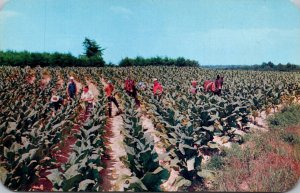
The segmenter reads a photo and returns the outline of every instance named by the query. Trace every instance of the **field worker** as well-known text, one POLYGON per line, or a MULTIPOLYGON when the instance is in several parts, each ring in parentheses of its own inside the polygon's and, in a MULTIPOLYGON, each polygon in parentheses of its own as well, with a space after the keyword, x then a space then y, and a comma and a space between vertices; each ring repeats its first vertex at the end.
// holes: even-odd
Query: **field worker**
POLYGON ((139 90, 145 91, 147 87, 145 83, 143 82, 139 82, 138 85, 139 90))
POLYGON ((217 74, 217 79, 215 81, 215 85, 216 89, 215 94, 219 95, 220 96, 223 83, 223 77, 221 77, 218 75, 217 74))
POLYGON ((85 110, 85 112, 88 112, 93 106, 94 96, 92 92, 90 91, 88 86, 85 86, 82 93, 81 98, 81 99, 83 103, 83 107, 85 110))
POLYGON ((135 102, 138 107, 140 106, 140 102, 137 97, 137 89, 136 89, 134 80, 131 80, 130 77, 129 75, 125 81, 125 90, 128 95, 134 98, 135 102))
POLYGON ((74 81, 74 76, 73 78, 71 75, 70 80, 67 86, 67 93, 70 99, 74 99, 75 95, 76 97, 77 90, 76 83, 74 81))
POLYGON ((56 111, 60 109, 63 104, 63 100, 64 102, 63 98, 57 95, 53 94, 50 101, 51 101, 50 106, 50 108, 53 108, 54 110, 52 114, 52 116, 54 116, 56 111))
POLYGON ((159 101, 163 92, 163 89, 161 85, 156 78, 153 79, 154 83, 153 88, 153 93, 156 98, 157 96, 159 101))
POLYGON ((112 117, 112 101, 115 104, 118 109, 117 115, 123 112, 121 110, 119 107, 119 105, 113 94, 114 87, 111 81, 109 80, 107 85, 106 85, 104 89, 109 102, 108 104, 109 106, 109 117, 112 117))
POLYGON ((197 81, 193 80, 192 82, 191 80, 191 86, 190 90, 191 94, 196 94, 197 92, 197 81))

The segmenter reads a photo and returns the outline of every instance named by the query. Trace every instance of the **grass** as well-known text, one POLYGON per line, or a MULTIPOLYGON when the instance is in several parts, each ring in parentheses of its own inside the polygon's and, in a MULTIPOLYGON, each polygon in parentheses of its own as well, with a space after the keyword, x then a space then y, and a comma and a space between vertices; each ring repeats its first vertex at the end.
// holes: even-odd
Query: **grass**
POLYGON ((269 123, 270 131, 265 133, 256 133, 246 136, 246 143, 242 145, 234 144, 233 143, 232 148, 225 150, 225 157, 219 156, 213 157, 206 167, 218 171, 215 181, 216 186, 214 187, 213 191, 229 191, 233 192, 238 191, 246 191, 250 192, 254 191, 265 192, 284 192, 293 188, 300 178, 300 105, 291 105, 283 109, 282 112, 277 113, 268 119, 269 123))
POLYGON ((206 169, 213 170, 217 170, 222 169, 222 168, 224 165, 224 161, 222 157, 218 155, 213 155, 211 158, 210 162, 208 163, 206 167, 208 168, 206 169))
POLYGON ((283 141, 292 145, 295 145, 300 143, 300 137, 295 134, 291 133, 282 133, 281 136, 280 136, 283 141))
POLYGON ((278 128, 281 129, 299 124, 300 120, 300 105, 292 104, 292 105, 282 108, 284 109, 280 112, 282 113, 277 113, 269 118, 268 117, 268 122, 270 127, 276 129, 278 128))

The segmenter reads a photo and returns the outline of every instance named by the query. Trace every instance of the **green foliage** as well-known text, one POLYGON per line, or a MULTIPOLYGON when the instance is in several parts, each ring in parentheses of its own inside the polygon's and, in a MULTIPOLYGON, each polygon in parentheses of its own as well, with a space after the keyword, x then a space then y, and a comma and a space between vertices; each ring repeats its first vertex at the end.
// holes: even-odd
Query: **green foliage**
POLYGON ((277 113, 269 118, 268 121, 268 122, 272 129, 273 128, 283 128, 292 126, 296 125, 300 123, 300 105, 292 105, 285 107, 281 112, 277 113))
POLYGON ((85 50, 85 54, 78 57, 73 56, 69 53, 60 53, 56 52, 52 53, 45 53, 47 52, 42 53, 23 51, 19 52, 13 51, 0 51, 0 66, 19 66, 23 67, 27 66, 34 67, 38 66, 45 67, 49 66, 54 67, 70 67, 74 66, 83 67, 101 67, 105 66, 105 62, 103 59, 103 50, 95 41, 85 38, 83 45, 85 50))
POLYGON ((294 145, 299 144, 300 144, 300 137, 295 134, 283 132, 280 137, 281 137, 281 139, 287 143, 294 145))
POLYGON ((69 129, 69 125, 73 120, 65 115, 74 113, 74 106, 71 105, 58 111, 56 117, 51 117, 51 113, 47 112, 48 106, 48 101, 43 99, 47 99, 48 91, 55 86, 54 82, 50 82, 48 89, 41 93, 38 84, 26 85, 22 81, 26 73, 26 69, 18 69, 12 68, 1 75, 1 81, 0 85, 4 92, 0 96, 2 104, 11 104, 6 107, 1 109, 0 118, 1 122, 0 131, 0 159, 3 161, 1 165, 7 172, 6 178, 0 177, 4 179, 3 184, 12 190, 27 190, 32 182, 36 179, 39 168, 47 166, 52 167, 54 159, 49 158, 50 149, 62 139, 61 133, 69 129), (11 75, 19 76, 19 79, 13 80, 5 79, 11 75), (22 98, 16 100, 21 94, 22 98))
POLYGON ((62 67, 75 66, 84 66, 84 62, 80 60, 70 54, 65 54, 54 52, 56 53, 34 53, 36 52, 31 53, 26 51, 19 52, 11 51, 0 51, 0 64, 4 66, 19 66, 23 67, 28 66, 32 67, 39 66, 43 67, 50 66, 58 66, 62 67))
MULTIPOLYGON (((210 176, 211 172, 204 171, 201 167, 202 158, 200 153, 210 153, 218 151, 220 147, 217 143, 212 141, 214 136, 219 136, 222 141, 242 142, 241 136, 236 131, 241 128, 245 131, 249 128, 248 123, 251 112, 264 110, 280 103, 280 95, 295 95, 299 88, 299 74, 291 72, 287 73, 243 71, 204 70, 197 67, 153 66, 149 67, 119 68, 48 68, 52 79, 46 89, 38 88, 42 73, 39 68, 34 69, 26 68, 0 67, 1 87, 0 99, 2 106, 0 116, 0 153, 5 175, 0 177, 5 180, 5 185, 14 190, 26 190, 25 185, 30 183, 36 179, 35 173, 39 171, 40 166, 52 166, 53 159, 46 163, 41 160, 50 156, 49 151, 65 137, 61 134, 71 130, 77 112, 73 110, 78 104, 78 98, 75 99, 75 103, 62 108, 54 117, 49 116, 47 110, 51 90, 55 87, 58 75, 67 80, 71 71, 80 82, 85 83, 84 77, 91 77, 100 85, 100 77, 109 78, 115 83, 116 90, 121 96, 125 114, 123 114, 124 126, 121 130, 124 139, 126 155, 123 159, 132 175, 128 177, 129 185, 128 190, 149 191, 147 190, 160 191, 159 187, 168 177, 168 169, 173 169, 179 172, 179 176, 175 180, 174 187, 188 186, 203 176, 210 176), (155 135, 160 137, 160 142, 155 145, 150 133, 146 132, 141 123, 141 113, 136 110, 129 97, 120 90, 124 79, 130 73, 136 82, 143 81, 151 85, 144 91, 138 94, 142 99, 142 113, 147 113, 155 126, 155 135), (218 74, 224 75, 225 81, 221 96, 216 96, 211 93, 204 92, 201 84, 206 80, 214 77, 218 74), (154 73, 164 87, 164 93, 160 101, 153 97, 151 89, 152 80, 154 73), (23 81, 29 71, 35 71, 36 81, 33 85, 26 85, 23 81), (192 96, 188 91, 192 79, 199 81, 199 92, 192 96), (159 154, 155 150, 154 145, 161 146, 164 153, 159 154)), ((101 156, 105 150, 102 127, 105 123, 106 98, 101 96, 94 109, 93 114, 76 135, 77 139, 68 162, 56 176, 55 172, 52 177, 56 190, 85 190, 97 191, 102 189, 97 184, 102 181, 99 172, 105 167, 101 160, 101 156)), ((236 159, 248 162, 251 157, 257 159, 265 153, 270 153, 272 144, 258 138, 251 141, 255 146, 255 150, 251 153, 248 148, 244 152, 233 142, 233 151, 226 153, 233 159, 229 160, 224 159, 225 164, 236 159)), ((281 139, 297 145, 295 137, 291 135, 283 135, 281 139)), ((219 158, 213 158, 211 168, 221 168, 222 162, 219 158)), ((298 119, 297 117, 291 118, 298 110, 286 110, 282 113, 290 112, 285 121, 298 119)), ((80 59, 88 62, 89 58, 83 55, 80 59)), ((65 88, 59 89, 58 93, 65 93, 65 88)), ((245 172, 249 171, 249 167, 245 167, 245 172)), ((56 60, 61 59, 56 55, 56 60)))
MULTIPOLYGON (((252 191, 261 192, 284 192, 294 187, 299 178, 298 174, 299 156, 299 136, 295 133, 291 133, 284 130, 280 130, 272 130, 266 133, 253 134, 247 138, 248 143, 242 147, 236 144, 233 144, 231 149, 226 149, 226 156, 223 157, 224 165, 221 170, 219 170, 215 180, 218 187, 217 187, 211 191, 230 191, 238 192, 245 191, 254 192, 252 191), (247 187, 240 186, 243 182, 247 182, 247 187)), ((294 132, 298 130, 295 128, 294 132)))
MULTIPOLYGON (((100 103, 96 103, 93 114, 80 128, 80 132, 75 134, 78 140, 73 147, 73 151, 70 155, 68 162, 62 166, 63 171, 56 169, 51 171, 51 173, 46 177, 53 183, 55 191, 97 191, 102 190, 100 184, 102 179, 99 173, 105 166, 101 159, 104 154, 106 148, 102 137, 104 133, 104 127, 106 122, 105 113, 105 107, 101 106, 100 103)), ((105 98, 104 95, 100 95, 99 97, 100 102, 105 102, 105 98)))
POLYGON ((124 135, 125 137, 124 141, 126 145, 125 146, 125 150, 127 153, 127 159, 129 168, 134 175, 130 177, 131 181, 129 187, 125 190, 142 191, 152 191, 154 192, 161 191, 160 185, 164 182, 163 181, 168 179, 170 175, 168 171, 164 168, 159 165, 158 158, 158 154, 154 150, 154 143, 148 132, 148 134, 144 133, 142 126, 141 127, 140 117, 137 112, 128 109, 134 109, 134 104, 128 101, 126 104, 126 108, 124 121, 125 125, 124 135))
MULTIPOLYGON (((228 161, 230 162, 231 159, 237 159, 242 161, 246 161, 250 158, 251 154, 249 153, 250 149, 248 148, 245 149, 245 150, 241 148, 241 146, 237 144, 233 144, 232 147, 232 148, 226 150, 226 157, 224 157, 225 164, 227 160, 228 161)), ((256 146, 257 148, 257 143, 256 146)))
POLYGON ((85 39, 83 43, 84 48, 85 52, 85 55, 89 58, 93 57, 97 57, 101 58, 103 55, 103 53, 101 53, 105 50, 103 49, 97 44, 95 40, 92 40, 88 38, 85 38, 85 39))
POLYGON ((180 57, 176 59, 166 58, 168 57, 162 58, 163 57, 144 58, 139 56, 134 59, 130 58, 127 57, 121 60, 119 64, 120 67, 137 66, 176 66, 180 67, 189 66, 198 67, 199 65, 199 63, 198 62, 193 60, 185 59, 182 57, 180 57))
POLYGON ((106 49, 103 49, 97 44, 95 40, 92 40, 86 37, 83 43, 84 48, 85 52, 85 57, 87 58, 81 58, 87 60, 87 66, 93 66, 102 67, 106 64, 105 63, 102 56, 103 56, 103 51, 106 49))
POLYGON ((161 186, 162 180, 166 180, 168 179, 170 175, 168 171, 167 170, 160 167, 159 167, 153 172, 147 172, 143 177, 141 180, 145 186, 146 186, 149 191, 156 192, 161 191, 160 184, 161 186))
MULTIPOLYGON (((49 158, 53 156, 52 150, 58 147, 57 145, 63 141, 66 133, 70 132, 76 122, 76 118, 78 102, 78 97, 70 104, 63 106, 53 118, 48 110, 51 90, 56 87, 57 76, 60 75, 63 79, 67 80, 71 69, 52 68, 46 70, 52 78, 49 84, 45 89, 41 89, 39 84, 42 72, 35 68, 37 81, 32 84, 27 84, 19 80, 24 80, 30 68, 0 67, 0 87, 4 92, 0 93, 1 104, 8 104, 5 108, 1 108, 0 115, 0 145, 1 173, 0 178, 5 186, 14 191, 25 191, 29 190, 32 183, 38 179, 38 175, 41 169, 48 167, 50 168, 55 167, 56 158, 49 158)), ((98 185, 101 179, 99 173, 104 166, 100 159, 105 149, 102 136, 103 132, 102 128, 105 123, 105 109, 101 104, 105 102, 106 98, 103 93, 102 98, 99 94, 99 102, 95 106, 93 115, 87 123, 83 125, 78 134, 79 139, 74 147, 69 163, 65 165, 65 171, 72 171, 72 172, 65 172, 66 176, 53 174, 51 179, 53 180, 56 189, 71 190, 76 183, 78 191, 84 189, 91 191, 95 191, 101 189, 98 185), (73 170, 73 169, 69 166, 79 164, 73 177, 73 170), (89 179, 98 182, 94 184, 89 181, 83 181, 89 179)), ((65 93, 65 87, 56 88, 58 93, 65 93)), ((71 70, 80 75, 78 69, 71 70)))
POLYGON ((213 170, 217 170, 222 169, 222 168, 224 165, 224 161, 222 157, 218 155, 213 155, 210 160, 208 164, 207 163, 207 168, 213 170))
POLYGON ((276 65, 273 63, 269 61, 268 63, 264 62, 260 65, 254 64, 256 65, 217 65, 207 66, 203 66, 201 67, 215 69, 234 70, 247 70, 266 71, 300 71, 300 66, 295 64, 288 63, 286 64, 282 64, 280 63, 276 65))

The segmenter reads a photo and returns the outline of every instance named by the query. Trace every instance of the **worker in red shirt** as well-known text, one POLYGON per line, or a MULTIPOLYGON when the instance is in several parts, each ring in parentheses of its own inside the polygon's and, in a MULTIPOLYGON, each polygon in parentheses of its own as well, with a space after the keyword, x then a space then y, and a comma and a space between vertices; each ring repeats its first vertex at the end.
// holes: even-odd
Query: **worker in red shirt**
POLYGON ((154 81, 153 90, 154 97, 158 99, 156 100, 160 100, 161 97, 163 92, 163 88, 161 84, 160 84, 156 78, 154 78, 153 81, 154 81))
POLYGON ((104 89, 107 97, 108 98, 109 112, 109 117, 112 117, 112 101, 115 104, 118 109, 118 111, 116 115, 118 115, 122 113, 121 108, 120 110, 119 105, 113 94, 114 88, 114 87, 111 81, 109 80, 107 85, 106 85, 104 89))
POLYGON ((135 102, 138 107, 140 106, 140 102, 137 97, 137 90, 135 86, 135 82, 133 79, 132 81, 129 75, 125 81, 125 87, 124 87, 127 94, 132 97, 134 98, 135 102))
POLYGON ((191 85, 190 92, 192 94, 196 94, 198 90, 197 89, 197 82, 198 81, 195 80, 191 81, 191 85))

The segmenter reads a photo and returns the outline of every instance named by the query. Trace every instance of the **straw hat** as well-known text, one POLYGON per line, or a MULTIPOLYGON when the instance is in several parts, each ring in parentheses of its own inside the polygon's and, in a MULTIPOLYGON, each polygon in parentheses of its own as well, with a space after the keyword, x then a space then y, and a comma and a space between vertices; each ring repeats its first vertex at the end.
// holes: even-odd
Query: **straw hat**
POLYGON ((59 100, 59 96, 53 95, 51 98, 51 102, 57 102, 59 100))

